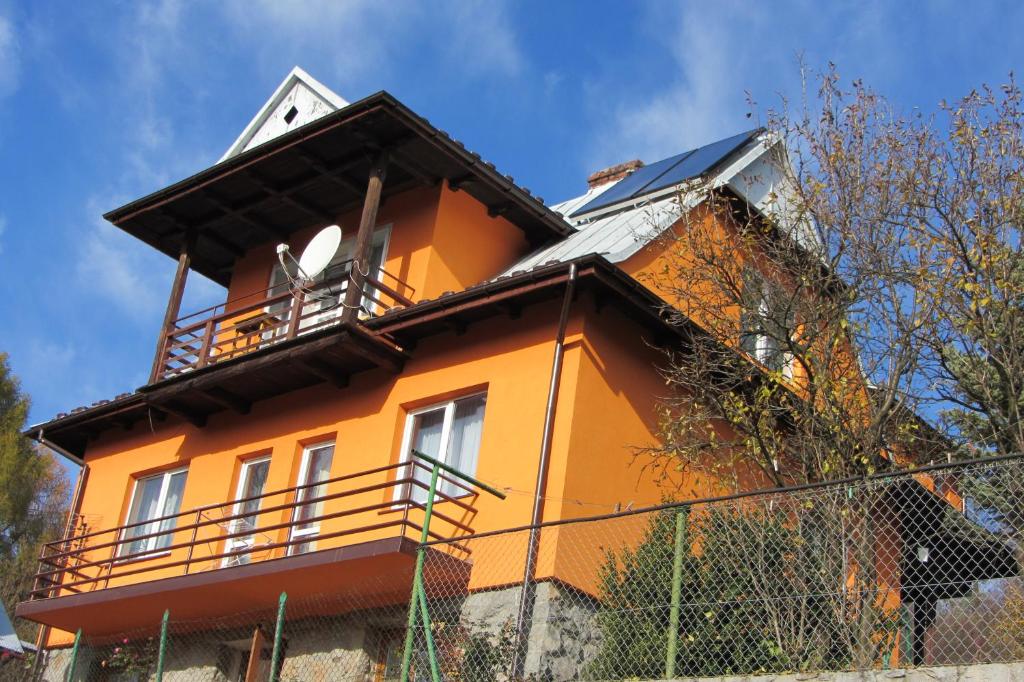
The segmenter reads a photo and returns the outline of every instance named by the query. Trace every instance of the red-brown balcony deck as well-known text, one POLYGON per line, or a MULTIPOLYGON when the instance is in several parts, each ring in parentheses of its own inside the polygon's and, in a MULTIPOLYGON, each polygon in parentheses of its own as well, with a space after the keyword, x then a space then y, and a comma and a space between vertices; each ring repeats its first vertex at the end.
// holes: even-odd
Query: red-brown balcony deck
MULTIPOLYGON (((253 497, 200 507, 157 519, 84 533, 44 546, 30 599, 16 608, 19 616, 71 632, 80 628, 94 638, 154 626, 168 607, 179 620, 193 620, 272 607, 281 591, 308 610, 318 600, 336 610, 354 610, 401 603, 408 599, 423 516, 425 485, 404 462, 335 478, 320 483, 277 490, 253 497), (129 554, 131 543, 166 537, 161 546, 129 554), (315 523, 319 531, 314 535, 296 535, 295 530, 315 523), (245 502, 259 502, 258 511, 239 511, 245 502), (242 537, 246 545, 233 546, 242 537)), ((429 535, 433 539, 456 539, 445 551, 431 549, 431 579, 465 587, 469 578, 469 551, 457 543, 457 537, 472 532, 474 493, 452 478, 456 495, 439 494, 429 535)))
POLYGON ((380 367, 398 371, 407 357, 404 351, 389 339, 366 329, 364 322, 385 312, 413 305, 414 289, 381 269, 366 277, 360 309, 347 316, 343 302, 345 289, 349 282, 348 263, 331 267, 338 274, 313 284, 308 291, 293 291, 287 286, 256 292, 175 320, 161 340, 150 385, 141 389, 149 395, 149 404, 202 425, 209 414, 226 408, 245 413, 253 402, 325 381, 344 387, 352 373, 380 367))

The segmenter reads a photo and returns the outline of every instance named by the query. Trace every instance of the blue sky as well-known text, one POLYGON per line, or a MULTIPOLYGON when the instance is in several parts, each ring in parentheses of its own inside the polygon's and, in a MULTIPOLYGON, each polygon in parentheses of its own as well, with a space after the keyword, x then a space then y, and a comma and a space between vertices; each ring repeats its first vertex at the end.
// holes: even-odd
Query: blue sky
MULTIPOLYGON (((147 378, 174 262, 105 224, 100 214, 212 164, 296 63, 351 102, 384 88, 549 201, 581 193, 590 171, 635 157, 652 161, 753 126, 748 92, 762 110, 800 92, 799 54, 814 68, 834 60, 845 79, 861 78, 901 106, 928 109, 981 83, 1001 83, 1023 60, 1024 7, 1015 3, 815 2, 614 3, 610 2, 462 2, 229 0, 225 2, 0 2, 0 343, 33 399, 33 421, 136 388, 147 378)), ((224 295, 216 286, 194 277, 184 307, 195 308, 224 295)))

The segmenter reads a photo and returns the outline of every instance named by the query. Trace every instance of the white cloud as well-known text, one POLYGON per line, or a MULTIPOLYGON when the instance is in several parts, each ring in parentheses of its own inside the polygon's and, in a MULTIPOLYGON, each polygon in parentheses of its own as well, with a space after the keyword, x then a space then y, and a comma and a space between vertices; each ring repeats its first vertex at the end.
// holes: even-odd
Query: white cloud
POLYGON ((753 4, 724 1, 713 3, 690 3, 652 6, 644 19, 651 42, 667 55, 672 66, 662 82, 637 95, 635 89, 624 103, 613 91, 623 83, 600 83, 591 90, 591 109, 598 110, 604 104, 606 124, 597 126, 589 161, 594 168, 632 158, 654 161, 759 125, 758 112, 780 107, 784 96, 797 105, 801 89, 799 63, 802 56, 813 70, 824 68, 830 60, 839 65, 847 77, 862 76, 883 91, 908 66, 899 6, 890 3, 832 4, 795 0, 783 3, 753 4), (756 102, 753 108, 748 100, 748 92, 756 102))
MULTIPOLYGON (((101 219, 92 219, 81 243, 77 271, 79 278, 93 291, 105 297, 124 311, 144 319, 158 314, 160 306, 159 285, 161 267, 154 268, 156 253, 150 253, 148 248, 101 219)), ((91 217, 100 213, 99 202, 90 199, 86 209, 91 217)))
POLYGON ((19 81, 20 63, 20 53, 19 44, 12 20, 0 14, 0 96, 8 95, 16 90, 19 81))
POLYGON ((517 74, 521 70, 524 60, 505 4, 500 2, 476 0, 453 3, 449 25, 451 34, 447 44, 449 54, 455 62, 463 65, 464 73, 474 75, 493 72, 511 75, 517 74))
MULTIPOLYGON (((366 83, 370 91, 379 89, 401 54, 407 56, 414 51, 439 53, 447 59, 450 77, 477 77, 487 74, 516 75, 522 67, 524 60, 504 2, 471 0, 445 5, 415 3, 408 0, 377 1, 369 0, 289 2, 285 0, 231 0, 223 5, 227 24, 232 27, 235 39, 254 53, 265 69, 275 69, 271 75, 277 76, 282 62, 302 65, 311 61, 329 64, 334 72, 317 76, 330 85, 338 83, 340 87, 366 83)), ((340 94, 351 99, 366 93, 351 93, 341 89, 340 94)))

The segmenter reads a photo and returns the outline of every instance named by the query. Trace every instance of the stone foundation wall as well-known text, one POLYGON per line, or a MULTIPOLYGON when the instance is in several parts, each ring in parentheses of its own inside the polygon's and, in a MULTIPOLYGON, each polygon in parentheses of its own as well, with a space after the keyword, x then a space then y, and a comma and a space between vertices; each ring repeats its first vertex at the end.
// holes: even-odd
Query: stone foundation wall
MULTIPOLYGON (((394 607, 341 616, 289 619, 285 627, 285 653, 280 682, 347 680, 372 680, 381 651, 383 635, 405 631, 406 617, 405 607, 394 607)), ((545 582, 536 586, 524 673, 533 680, 573 680, 599 647, 600 634, 595 621, 597 605, 586 596, 560 584, 545 582)), ((431 600, 432 617, 443 633, 436 635, 440 647, 458 637, 458 646, 477 647, 466 658, 473 658, 477 676, 493 668, 495 678, 503 677, 515 644, 514 630, 521 587, 515 587, 431 600)), ((244 627, 190 634, 173 634, 169 637, 164 682, 225 682, 235 680, 256 623, 244 627)), ((108 654, 107 646, 95 649, 82 645, 74 682, 135 682, 135 678, 113 672, 100 666, 100 659, 108 654)), ((64 682, 71 649, 50 650, 43 678, 46 682, 64 682)), ((268 632, 272 624, 263 624, 268 632)))

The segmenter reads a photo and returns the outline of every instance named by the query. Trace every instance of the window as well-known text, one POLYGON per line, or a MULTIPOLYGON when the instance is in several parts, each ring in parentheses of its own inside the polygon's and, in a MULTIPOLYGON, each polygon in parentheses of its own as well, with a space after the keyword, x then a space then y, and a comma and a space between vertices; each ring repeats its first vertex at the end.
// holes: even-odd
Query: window
MULTIPOLYGON (((410 412, 407 419, 402 451, 404 460, 410 460, 412 449, 431 456, 470 476, 475 474, 481 438, 486 395, 478 394, 410 412)), ((465 489, 451 481, 442 480, 439 489, 445 494, 455 496, 465 489)), ((415 466, 413 477, 428 486, 430 478, 429 471, 415 466)), ((414 485, 411 496, 414 501, 425 502, 427 495, 427 489, 414 485)))
POLYGON ((293 515, 291 531, 291 540, 308 539, 310 540, 289 546, 289 554, 298 554, 312 551, 316 545, 312 540, 319 534, 320 527, 316 517, 322 515, 323 501, 301 504, 307 500, 314 500, 327 494, 327 485, 312 485, 326 481, 329 477, 334 451, 334 443, 322 443, 306 447, 303 452, 297 486, 303 486, 296 493, 296 505, 293 515))
MULTIPOLYGON (((341 304, 348 281, 347 276, 351 266, 351 260, 355 239, 354 235, 342 241, 337 253, 322 274, 316 277, 312 286, 314 293, 310 300, 303 308, 303 318, 300 323, 300 330, 313 328, 341 316, 343 308, 341 304), (322 286, 318 288, 316 283, 332 282, 331 286, 322 286)), ((373 235, 370 250, 370 266, 368 272, 371 277, 380 278, 380 270, 386 257, 390 228, 378 228, 373 235)), ((288 291, 288 281, 278 261, 273 267, 267 295, 271 297, 288 291)), ((267 312, 282 319, 286 318, 292 300, 286 299, 268 307, 267 312)), ((281 336, 286 333, 286 326, 282 325, 270 333, 272 337, 281 336)), ((372 302, 364 299, 362 306, 368 310, 373 307, 372 302)))
POLYGON ((137 479, 134 488, 126 523, 129 527, 124 531, 118 553, 118 557, 127 557, 157 551, 172 545, 173 532, 155 535, 172 530, 176 524, 176 518, 162 518, 178 514, 180 509, 181 499, 188 469, 180 469, 137 479))
MULTIPOLYGON (((243 461, 241 468, 235 499, 239 501, 234 505, 231 516, 244 515, 229 522, 227 528, 229 535, 255 529, 258 525, 258 512, 261 502, 260 496, 263 492, 266 484, 270 461, 270 456, 243 461)), ((226 545, 225 552, 234 552, 252 548, 256 539, 253 535, 228 538, 226 545)), ((250 554, 246 553, 224 557, 224 566, 247 564, 250 560, 250 554)))
POLYGON ((744 278, 744 287, 740 342, 741 349, 773 371, 781 371, 788 376, 792 368, 792 356, 788 349, 794 326, 794 315, 791 301, 779 287, 771 284, 758 274, 748 271, 744 278))

